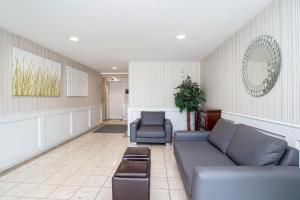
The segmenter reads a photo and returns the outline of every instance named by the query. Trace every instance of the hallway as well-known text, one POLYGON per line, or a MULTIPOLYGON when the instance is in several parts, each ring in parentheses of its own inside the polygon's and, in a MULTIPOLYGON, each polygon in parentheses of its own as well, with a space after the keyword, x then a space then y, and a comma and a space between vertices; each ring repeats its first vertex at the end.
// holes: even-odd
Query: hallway
MULTIPOLYGON (((88 133, 47 153, 36 159, 8 173, 0 178, 0 200, 23 200, 50 199, 107 200, 111 200, 111 177, 116 169, 126 148, 131 145, 123 134, 110 134, 88 133)), ((149 145, 152 150, 151 191, 151 200, 182 200, 186 199, 181 180, 173 154, 172 148, 161 145, 149 145)), ((111 120, 106 123, 111 123, 111 120)))

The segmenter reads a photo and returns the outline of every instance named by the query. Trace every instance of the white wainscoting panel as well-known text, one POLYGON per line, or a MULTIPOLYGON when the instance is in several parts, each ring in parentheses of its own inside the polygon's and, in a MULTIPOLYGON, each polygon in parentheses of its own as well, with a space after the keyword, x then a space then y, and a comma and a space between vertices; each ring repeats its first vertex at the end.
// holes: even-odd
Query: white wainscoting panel
POLYGON ((100 106, 92 106, 90 107, 86 107, 74 108, 45 112, 19 113, 4 115, 0 116, 0 172, 5 170, 11 167, 51 148, 75 137, 95 127, 101 123, 101 116, 102 114, 100 106))
MULTIPOLYGON (((186 122, 186 112, 179 113, 179 109, 175 108, 144 108, 142 107, 136 108, 129 107, 128 110, 128 136, 130 136, 130 123, 139 118, 140 118, 141 114, 141 111, 164 111, 165 113, 165 118, 170 119, 172 123, 173 127, 173 132, 180 130, 185 130, 187 129, 186 122)), ((193 131, 194 129, 194 122, 195 124, 194 117, 194 113, 191 113, 191 127, 193 131)))
POLYGON ((96 107, 98 108, 93 108, 90 110, 91 112, 89 116, 91 117, 90 122, 90 123, 89 127, 93 127, 99 124, 99 121, 103 121, 102 120, 101 105, 100 108, 96 107))
POLYGON ((55 114, 49 115, 44 117, 44 141, 45 147, 51 147, 58 144, 62 141, 64 141, 69 138, 70 138, 70 114, 68 113, 58 113, 60 114, 55 114))
POLYGON ((89 128, 89 110, 87 109, 83 109, 85 110, 81 110, 72 112, 72 123, 73 127, 72 130, 72 134, 77 135, 83 132, 89 128))
POLYGON ((289 145, 298 148, 300 151, 300 144, 299 146, 300 136, 300 126, 284 123, 276 121, 268 120, 251 116, 248 116, 235 113, 227 112, 222 112, 222 118, 232 121, 236 123, 240 123, 257 128, 258 129, 262 132, 269 135, 279 138, 284 139, 288 142, 289 145))
POLYGON ((39 118, 31 118, 14 121, 12 121, 1 123, 0 121, 0 170, 12 166, 12 163, 14 163, 25 158, 29 155, 31 155, 39 151, 40 147, 39 134, 40 133, 39 126, 39 118))

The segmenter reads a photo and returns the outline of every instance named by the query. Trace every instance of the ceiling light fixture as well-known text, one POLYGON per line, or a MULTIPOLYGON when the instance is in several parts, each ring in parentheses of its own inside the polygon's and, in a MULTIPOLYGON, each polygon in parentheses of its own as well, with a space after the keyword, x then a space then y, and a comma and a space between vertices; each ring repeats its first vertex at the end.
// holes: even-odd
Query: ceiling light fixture
POLYGON ((117 70, 117 67, 112 67, 113 70, 117 70))
POLYGON ((178 36, 176 37, 178 40, 182 40, 186 39, 186 35, 182 34, 178 34, 180 35, 176 35, 178 36))
POLYGON ((71 41, 75 42, 79 41, 79 38, 74 36, 70 36, 69 39, 71 41))
POLYGON ((111 77, 110 81, 118 81, 120 80, 116 77, 115 76, 111 77))

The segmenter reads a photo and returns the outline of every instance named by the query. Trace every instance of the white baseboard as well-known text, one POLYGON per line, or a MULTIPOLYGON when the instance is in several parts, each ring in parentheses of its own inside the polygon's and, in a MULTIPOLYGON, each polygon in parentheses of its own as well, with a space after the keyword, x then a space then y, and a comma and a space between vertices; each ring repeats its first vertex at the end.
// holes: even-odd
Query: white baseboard
POLYGON ((91 106, 92 107, 69 108, 71 109, 56 110, 44 112, 17 113, 0 116, 0 172, 12 167, 22 162, 47 150, 65 142, 93 128, 99 124, 102 119, 102 111, 101 106, 91 106))

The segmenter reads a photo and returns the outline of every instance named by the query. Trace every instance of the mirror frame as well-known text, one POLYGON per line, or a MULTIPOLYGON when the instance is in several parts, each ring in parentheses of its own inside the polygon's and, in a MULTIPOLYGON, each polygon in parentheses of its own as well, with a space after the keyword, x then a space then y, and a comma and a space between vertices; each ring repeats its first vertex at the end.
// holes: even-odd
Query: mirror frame
POLYGON ((272 37, 268 35, 263 35, 254 39, 248 47, 245 52, 242 64, 242 74, 244 85, 245 85, 248 92, 249 93, 253 96, 258 97, 262 96, 268 93, 274 86, 278 78, 280 72, 281 64, 281 53, 279 45, 276 40, 272 37), (262 48, 266 50, 269 53, 270 57, 268 68, 268 74, 265 78, 263 82, 259 84, 253 84, 250 79, 249 81, 248 71, 248 67, 249 69, 248 63, 250 59, 253 52, 258 48, 262 48))

